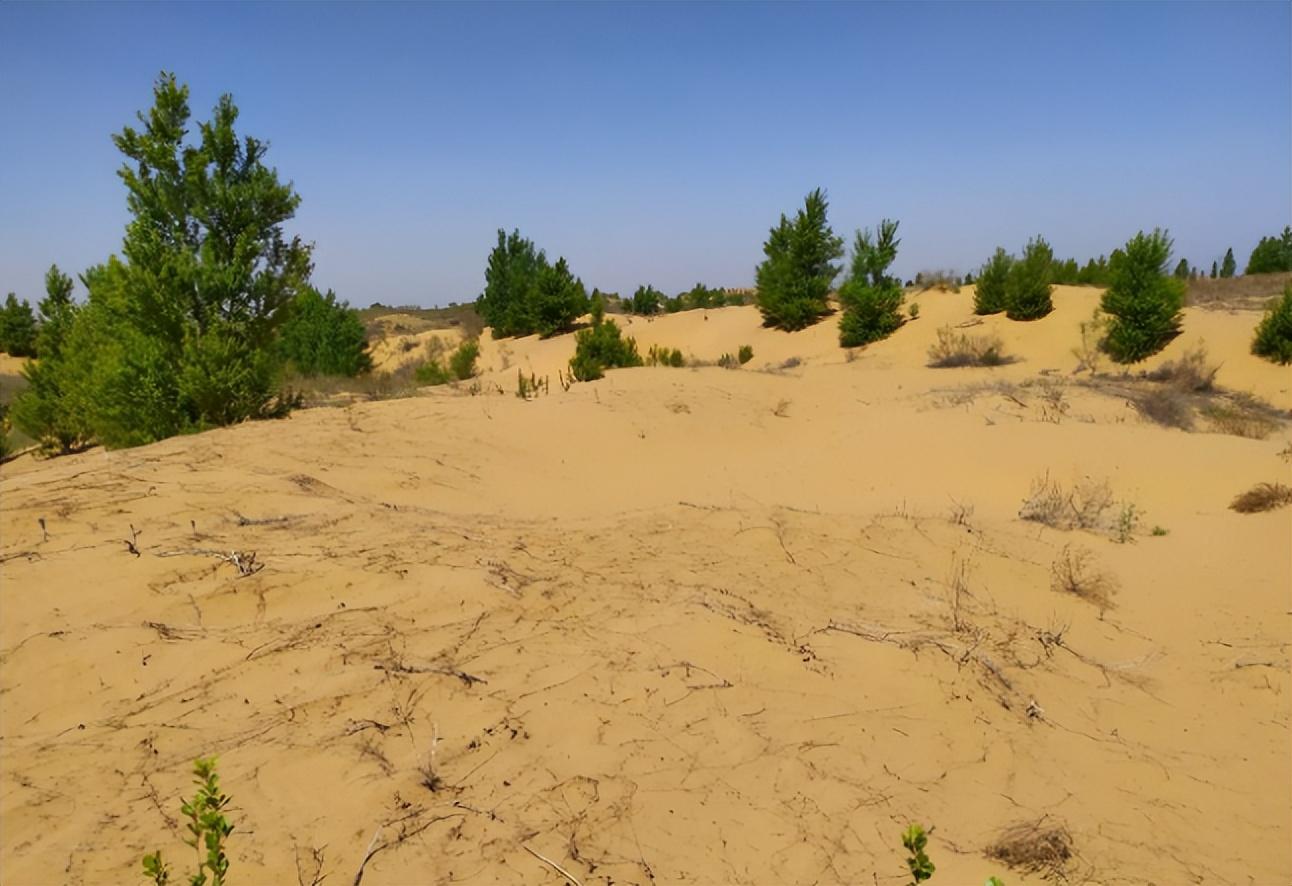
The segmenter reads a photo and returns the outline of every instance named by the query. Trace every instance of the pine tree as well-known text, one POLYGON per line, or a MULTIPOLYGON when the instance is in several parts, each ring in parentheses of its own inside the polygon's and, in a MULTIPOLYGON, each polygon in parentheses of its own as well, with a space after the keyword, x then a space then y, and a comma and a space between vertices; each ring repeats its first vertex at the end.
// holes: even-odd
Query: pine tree
POLYGON ((545 338, 572 329, 577 319, 589 310, 589 300, 583 285, 569 270, 566 260, 562 256, 556 264, 540 268, 531 291, 534 332, 545 338))
POLYGON ((46 296, 39 304, 41 320, 37 341, 38 362, 29 362, 22 371, 28 386, 17 398, 13 406, 13 422, 49 453, 68 453, 83 447, 91 436, 91 431, 75 407, 75 400, 66 389, 67 368, 66 345, 76 319, 78 308, 72 299, 73 281, 53 264, 45 276, 46 296))
POLYGON ((895 258, 900 241, 896 236, 898 221, 883 219, 873 236, 869 229, 857 232, 850 276, 839 290, 839 299, 844 311, 839 326, 842 347, 858 347, 885 338, 902 325, 901 307, 903 292, 898 280, 888 275, 888 270, 895 258))
POLYGON ((648 284, 637 287, 631 301, 631 311, 636 314, 649 316, 658 313, 667 299, 663 294, 648 284))
POLYGON ((37 333, 35 316, 29 303, 25 300, 20 302, 14 293, 9 292, 0 313, 0 350, 14 357, 29 357, 35 355, 37 333))
POLYGON ((1218 276, 1218 266, 1217 262, 1213 261, 1210 274, 1210 279, 1216 279, 1218 276))
POLYGON ((289 316, 281 329, 279 345, 283 358, 304 375, 330 375, 355 376, 372 369, 372 360, 367 350, 366 331, 357 313, 330 290, 325 295, 309 285, 295 299, 289 316))
POLYGON ((497 244, 489 256, 485 274, 486 287, 476 303, 477 310, 496 338, 533 334, 536 329, 532 293, 540 271, 548 266, 546 255, 515 229, 509 236, 500 228, 497 233, 497 244))
POLYGON ((1236 262, 1233 253, 1232 246, 1227 251, 1223 259, 1220 270, 1220 278, 1232 278, 1236 270, 1236 262))
POLYGON ((1252 353, 1276 363, 1285 364, 1292 363, 1292 284, 1287 284, 1281 297, 1272 303, 1257 327, 1252 344, 1252 353))
POLYGON ((1280 236, 1262 238, 1251 254, 1245 272, 1246 274, 1271 273, 1292 271, 1292 227, 1286 227, 1280 236))
POLYGON ((1052 249, 1042 237, 1038 236, 1028 242, 1021 259, 1012 264, 1006 283, 1005 308, 1008 319, 1029 321, 1039 319, 1049 314, 1053 309, 1051 297, 1052 287, 1051 283, 1052 249))
POLYGON ((1111 317, 1104 348, 1115 360, 1122 363, 1138 362, 1158 352, 1179 332, 1185 287, 1183 282, 1167 275, 1166 271, 1173 243, 1165 231, 1156 230, 1149 235, 1141 231, 1127 242, 1124 251, 1115 252, 1110 270, 1110 285, 1102 300, 1102 310, 1111 317))
POLYGON ((995 253, 982 267, 977 279, 974 303, 975 313, 982 315, 994 314, 1005 310, 1007 283, 1015 259, 1001 247, 997 247, 995 253))
POLYGON ((766 258, 756 270, 757 302, 765 325, 789 331, 802 329, 816 322, 828 312, 828 295, 832 284, 840 269, 833 262, 843 255, 843 240, 833 234, 827 219, 828 202, 823 192, 818 189, 807 195, 804 206, 792 220, 782 215, 777 226, 771 229, 763 248, 766 258))
POLYGON ((1173 276, 1178 279, 1188 279, 1190 275, 1189 263, 1188 263, 1187 259, 1182 258, 1175 268, 1173 276))

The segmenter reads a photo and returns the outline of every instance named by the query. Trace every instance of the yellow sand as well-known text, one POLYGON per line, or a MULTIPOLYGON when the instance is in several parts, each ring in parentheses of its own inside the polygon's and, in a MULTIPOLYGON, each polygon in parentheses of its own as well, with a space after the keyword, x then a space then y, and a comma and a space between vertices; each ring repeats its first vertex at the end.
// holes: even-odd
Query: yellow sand
MULTIPOLYGON (((972 322, 969 292, 921 295, 919 319, 848 361, 831 320, 796 335, 761 329, 753 307, 632 320, 630 334, 710 361, 750 343, 756 356, 743 370, 634 368, 564 391, 558 382, 573 340, 483 342, 481 394, 446 387, 412 399, 316 410, 133 449, 0 468, 0 881, 17 884, 134 882, 140 855, 160 847, 182 873, 190 858, 177 810, 194 756, 217 753, 236 828, 229 842, 235 883, 316 883, 316 850, 328 883, 351 883, 370 847, 363 883, 560 883, 564 878, 532 849, 585 883, 905 883, 899 833, 912 820, 930 826, 937 883, 1042 882, 982 854, 1008 825, 1042 818, 1072 833, 1074 882, 1287 883, 1292 877, 1289 633, 1292 509, 1242 516, 1227 504, 1257 481, 1289 481, 1287 425, 1262 440, 1157 427, 1121 400, 1071 383, 1078 324, 1098 300, 1094 290, 1058 288, 1054 315, 1027 325, 992 317, 964 332, 997 331, 1021 362, 996 369, 929 370, 924 355, 940 324, 972 322), (1118 544, 1114 529, 1057 531, 1017 517, 1034 479, 1102 480, 1140 515, 1133 539, 1118 544), (1117 585, 1110 611, 1051 588, 1051 563, 1080 547, 1117 585), (551 393, 526 403, 513 395, 517 368, 551 377, 551 393), (265 566, 246 578, 218 555, 237 551, 265 566), (434 748, 435 792, 422 784, 434 748)), ((1292 406, 1291 374, 1245 353, 1257 315, 1186 311, 1185 332, 1154 363, 1204 340, 1222 383, 1292 406)))

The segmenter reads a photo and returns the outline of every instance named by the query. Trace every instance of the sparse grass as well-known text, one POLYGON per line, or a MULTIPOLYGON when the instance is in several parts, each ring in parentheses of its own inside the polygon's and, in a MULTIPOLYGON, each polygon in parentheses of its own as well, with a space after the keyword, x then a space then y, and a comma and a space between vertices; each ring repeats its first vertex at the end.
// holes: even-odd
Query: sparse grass
POLYGON ((1093 375, 1097 373, 1105 355, 1102 349, 1102 343, 1107 333, 1108 317, 1099 308, 1095 308, 1089 320, 1080 322, 1080 343, 1071 351, 1079 361, 1074 373, 1086 371, 1093 375))
POLYGON ((1071 594, 1094 604, 1102 611, 1113 608, 1111 596, 1118 589, 1115 578, 1099 570, 1094 563, 1094 554, 1087 548, 1065 545, 1051 567, 1051 589, 1057 592, 1071 594))
POLYGON ((1047 474, 1033 482, 1031 489, 1019 512, 1020 519, 1042 524, 1058 530, 1073 530, 1102 531, 1119 540, 1128 540, 1138 523, 1140 512, 1133 504, 1123 502, 1115 517, 1109 516, 1116 503, 1108 481, 1086 477, 1078 481, 1069 491, 1047 474))
POLYGON ((1260 483, 1235 498, 1230 505, 1230 508, 1240 513, 1257 513, 1281 508, 1292 504, 1292 488, 1277 482, 1275 483, 1260 483))
POLYGON ((1279 295, 1287 284, 1292 282, 1292 271, 1263 274, 1248 274, 1227 278, 1212 279, 1203 277, 1188 282, 1186 292, 1186 304, 1206 309, 1223 310, 1241 310, 1262 311, 1270 299, 1279 295))
POLYGON ((928 350, 929 366, 935 368, 998 366, 1015 361, 1003 355, 1003 342, 995 335, 973 335, 957 332, 953 326, 943 326, 937 331, 938 341, 928 350))
POLYGON ((717 365, 726 369, 738 369, 740 364, 736 356, 729 353, 725 353, 717 360, 717 365))
POLYGON ((1062 879, 1067 865, 1074 855, 1072 836, 1062 823, 1048 823, 1045 816, 1036 821, 1020 823, 1007 828, 984 852, 987 856, 1004 864, 1009 868, 1031 874, 1041 874, 1043 878, 1062 879))
POLYGON ((1208 364, 1205 346, 1199 344, 1194 349, 1184 352, 1178 359, 1166 362, 1153 371, 1146 373, 1144 377, 1151 381, 1162 383, 1177 390, 1188 392, 1206 392, 1214 390, 1214 382, 1220 366, 1208 364))
POLYGON ((1201 409, 1201 413, 1211 425, 1211 429, 1217 432, 1252 439, 1264 439, 1279 427, 1280 423, 1275 417, 1279 412, 1251 395, 1236 394, 1221 402, 1207 404, 1201 409))
POLYGON ((1135 408, 1140 415, 1159 425, 1189 431, 1194 430, 1194 410, 1189 397, 1177 388, 1166 386, 1156 386, 1137 389, 1133 392, 1130 399, 1135 408))

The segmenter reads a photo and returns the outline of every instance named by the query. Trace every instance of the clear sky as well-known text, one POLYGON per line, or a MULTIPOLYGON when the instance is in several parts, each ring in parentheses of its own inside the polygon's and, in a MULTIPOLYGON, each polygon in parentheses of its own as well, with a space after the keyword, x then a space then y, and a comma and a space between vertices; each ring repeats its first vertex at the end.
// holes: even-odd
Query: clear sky
POLYGON ((1241 267, 1258 238, 1292 223, 1292 5, 1286 2, 965 4, 480 4, 0 3, 0 288, 35 301, 51 261, 76 274, 119 249, 127 211, 111 136, 150 103, 152 81, 163 68, 191 85, 194 118, 205 119, 220 92, 231 92, 242 111, 239 130, 271 141, 270 161, 304 198, 292 230, 315 242, 316 282, 356 304, 466 301, 478 294, 497 227, 517 227, 552 256, 564 255, 589 288, 628 292, 644 281, 673 293, 693 284, 750 286, 768 228, 816 185, 829 191, 833 227, 845 236, 886 216, 901 219, 900 275, 933 268, 974 269, 997 244, 1017 251, 1031 234, 1044 233, 1061 257, 1106 254, 1140 228, 1168 227, 1180 253, 1204 268, 1232 245, 1241 267))

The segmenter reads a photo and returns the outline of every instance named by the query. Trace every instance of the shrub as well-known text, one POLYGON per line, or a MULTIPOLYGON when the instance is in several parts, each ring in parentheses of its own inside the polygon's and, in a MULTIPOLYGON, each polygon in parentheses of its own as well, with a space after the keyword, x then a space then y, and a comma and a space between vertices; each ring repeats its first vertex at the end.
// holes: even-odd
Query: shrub
POLYGON ((472 340, 462 341, 449 359, 449 368, 453 376, 459 380, 468 380, 476 374, 476 363, 480 349, 478 340, 472 340))
POLYGON ((19 302, 15 294, 11 292, 7 296, 3 307, 0 311, 0 350, 16 357, 29 357, 35 355, 37 334, 36 321, 30 305, 26 300, 19 302))
POLYGON ((999 366, 1011 361, 1003 355, 1003 344, 998 336, 993 335, 975 336, 956 332, 952 326, 945 326, 938 329, 938 342, 928 350, 929 366, 935 368, 947 368, 973 366, 999 366))
POLYGON ((912 302, 908 308, 908 314, 911 320, 918 319, 920 310, 918 302, 912 302))
POLYGON ((590 381, 603 377, 606 368, 642 366, 643 362, 638 352, 635 341, 632 337, 623 338, 617 324, 612 320, 579 331, 576 335, 576 351, 569 364, 572 376, 579 381, 590 381))
POLYGON ((1166 268, 1171 254, 1172 242, 1165 231, 1155 230, 1150 234, 1140 232, 1128 241, 1123 251, 1114 252, 1110 267, 1110 285, 1102 298, 1101 307, 1111 317, 1108 331, 1103 348, 1116 362, 1136 363, 1158 352, 1179 333, 1185 286, 1183 282, 1167 275, 1166 268))
POLYGON ((1096 307, 1089 320, 1083 321, 1079 324, 1080 336, 1080 344, 1072 349, 1072 353, 1078 360, 1078 365, 1074 372, 1088 371, 1093 375, 1097 373, 1103 355, 1102 348, 1108 324, 1107 317, 1096 307))
POLYGON ((677 368, 685 366, 685 359, 681 349, 672 349, 652 345, 645 360, 645 365, 656 366, 665 366, 677 368))
POLYGON ((1292 227, 1286 227, 1281 235, 1262 238, 1251 254, 1245 270, 1245 274, 1271 273, 1292 271, 1292 227))
MULTIPOLYGON (((234 828, 224 814, 231 798, 221 793, 215 758, 200 758, 195 761, 193 772, 197 789, 192 799, 184 802, 180 810, 188 820, 187 828, 190 834, 190 845, 197 849, 199 858, 196 873, 187 879, 193 886, 224 886, 230 865, 225 849, 226 841, 234 828)), ((144 874, 157 886, 166 886, 170 878, 170 870, 159 850, 143 858, 144 874)))
POLYGON ((901 306, 904 295, 897 279, 888 275, 888 269, 895 258, 900 241, 896 236, 898 222, 884 218, 873 236, 869 230, 857 231, 850 277, 839 290, 839 299, 844 311, 839 323, 841 347, 857 347, 885 338, 902 325, 901 306))
POLYGON ((704 309, 719 308, 725 306, 726 300, 724 291, 720 289, 711 289, 700 283, 696 283, 689 291, 679 296, 686 309, 704 309))
POLYGON ((1262 483, 1236 497, 1231 504, 1230 508, 1240 513, 1252 513, 1272 510, 1292 504, 1292 488, 1279 483, 1262 483))
POLYGON ((1039 236, 1028 242, 1020 259, 1011 265, 1006 282, 1005 304, 1006 316, 1012 320, 1029 321, 1039 319, 1053 311, 1051 278, 1053 257, 1051 246, 1039 236))
POLYGON ((752 346, 746 344, 741 346, 738 351, 737 358, 740 365, 743 365, 747 363, 753 358, 754 354, 752 346))
POLYGON ((1002 248, 998 247, 988 262, 983 265, 977 278, 974 301, 975 313, 982 315, 994 314, 1005 310, 1007 285, 1015 259, 1002 248))
POLYGON ((641 285, 635 292, 630 303, 631 313, 649 316, 660 312, 666 299, 663 293, 648 285, 641 285))
POLYGON ((297 296, 281 329, 279 344, 281 354, 301 375, 310 376, 322 374, 329 375, 356 376, 373 368, 368 351, 364 326, 357 313, 344 302, 338 302, 332 290, 322 295, 312 286, 307 286, 297 296))
POLYGON ((9 433, 11 426, 8 411, 8 406, 0 401, 0 463, 8 458, 12 451, 12 446, 9 437, 9 433))
POLYGON ((834 235, 827 221, 828 202, 823 192, 819 188, 807 195, 804 206, 792 220, 782 215, 779 224, 771 230, 763 248, 766 258, 756 270, 757 302, 765 325, 791 331, 804 328, 816 322, 828 312, 827 296, 840 267, 831 263, 843 255, 842 240, 834 235))
POLYGON ((1184 352, 1178 359, 1167 362, 1144 376, 1149 380, 1162 383, 1178 390, 1193 393, 1207 392, 1213 390, 1215 378, 1219 371, 1219 366, 1208 363, 1206 348, 1200 344, 1192 349, 1184 352))
POLYGON ((419 384, 427 386, 437 386, 446 384, 454 377, 439 359, 431 358, 417 366, 413 376, 419 384))
POLYGON ((41 319, 36 346, 41 361, 27 363, 22 372, 29 385, 18 397, 13 406, 13 422, 33 439, 48 453, 67 453, 82 447, 92 434, 73 408, 72 400, 67 391, 67 361, 65 355, 65 345, 71 332, 78 310, 71 298, 73 284, 71 278, 61 273, 55 264, 46 274, 46 297, 39 304, 41 319))
POLYGON ((1252 353, 1273 362, 1286 365, 1292 362, 1292 282, 1285 287, 1283 295, 1271 304, 1256 329, 1251 347, 1252 353))
POLYGON ((1074 854, 1072 836, 1062 824, 1048 824, 1044 817, 1034 822, 1020 823, 1009 828, 984 851, 987 857, 1003 863, 1009 868, 1027 873, 1040 873, 1042 879, 1058 881, 1066 880, 1065 868, 1074 854))
POLYGON ((1070 545, 1065 545, 1060 555, 1051 565, 1051 589, 1057 592, 1072 594, 1093 603, 1103 610, 1112 608, 1111 596, 1118 589, 1115 578, 1101 571, 1094 565, 1092 552, 1085 548, 1074 548, 1070 545))

